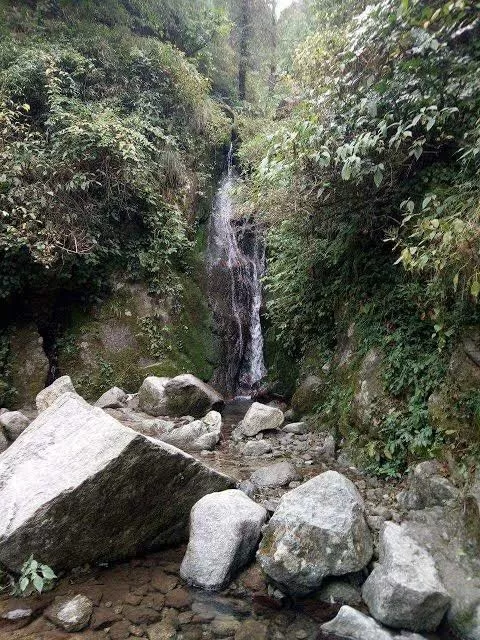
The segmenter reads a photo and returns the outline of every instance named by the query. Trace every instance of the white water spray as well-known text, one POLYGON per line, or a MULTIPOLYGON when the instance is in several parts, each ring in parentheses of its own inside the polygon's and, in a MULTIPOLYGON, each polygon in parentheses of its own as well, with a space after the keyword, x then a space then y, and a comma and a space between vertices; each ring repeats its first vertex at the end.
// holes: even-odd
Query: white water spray
POLYGON ((208 257, 207 261, 212 306, 222 349, 222 361, 215 375, 213 382, 228 394, 250 393, 266 374, 263 352, 264 345, 260 319, 262 296, 261 280, 265 267, 265 251, 262 237, 251 222, 236 217, 232 191, 237 179, 232 161, 232 147, 228 159, 228 170, 222 180, 214 202, 209 228, 208 257))

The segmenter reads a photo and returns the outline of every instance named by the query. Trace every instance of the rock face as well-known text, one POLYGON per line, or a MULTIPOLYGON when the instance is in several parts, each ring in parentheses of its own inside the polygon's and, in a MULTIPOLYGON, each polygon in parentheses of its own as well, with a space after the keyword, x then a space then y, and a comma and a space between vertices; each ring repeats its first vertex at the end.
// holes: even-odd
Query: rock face
POLYGON ((433 631, 438 627, 450 604, 450 598, 442 584, 431 556, 411 538, 406 533, 398 524, 387 522, 381 536, 380 561, 367 580, 363 588, 363 598, 375 619, 391 627, 416 631, 433 631))
POLYGON ((31 421, 20 411, 4 412, 0 417, 0 427, 2 427, 9 441, 13 442, 27 427, 31 421))
POLYGON ((342 575, 360 570, 366 566, 372 555, 372 541, 364 515, 364 506, 361 496, 351 481, 337 472, 327 471, 285 494, 265 530, 258 554, 258 558, 264 572, 284 589, 293 594, 306 594, 319 587, 325 577, 342 575))
POLYGON ((170 431, 164 435, 160 436, 161 440, 179 448, 193 451, 212 450, 219 441, 221 433, 222 419, 220 413, 211 410, 202 420, 196 420, 188 424, 181 426, 170 431))
POLYGON ((263 431, 275 429, 279 428, 284 423, 284 414, 280 409, 254 402, 249 409, 239 426, 239 432, 246 437, 253 437, 263 431))
POLYGON ((123 407, 126 404, 128 396, 123 390, 117 387, 113 387, 106 392, 99 398, 95 404, 95 406, 103 409, 110 408, 114 409, 123 407))
POLYGON ((219 590, 226 586, 236 572, 252 559, 255 552, 267 514, 265 509, 254 502, 241 491, 233 489, 208 495, 195 504, 191 512, 190 529, 190 538, 185 557, 181 566, 181 577, 192 585, 210 590, 219 590))
POLYGON ((61 396, 33 422, 0 458, 0 562, 13 570, 18 570, 30 553, 54 568, 69 568, 99 561, 106 561, 126 557, 160 545, 175 543, 186 537, 190 508, 205 494, 232 487, 233 483, 228 477, 215 472, 174 447, 141 435, 122 425, 102 410, 92 407, 76 394, 69 393, 61 396))
POLYGON ((260 488, 268 488, 281 487, 287 485, 291 482, 299 479, 300 477, 295 467, 290 462, 282 462, 257 469, 251 476, 250 481, 256 486, 260 488))
POLYGON ((91 600, 83 595, 78 595, 73 598, 62 599, 56 602, 46 610, 45 615, 51 622, 69 632, 75 632, 80 631, 87 626, 91 617, 93 610, 93 604, 91 600))
POLYGON ((76 393, 72 382, 70 376, 62 376, 54 381, 53 383, 41 391, 36 397, 36 405, 39 412, 41 412, 45 410, 54 403, 56 399, 65 393, 76 393))
POLYGON ((151 376, 146 379, 139 390, 139 408, 150 415, 157 416, 163 415, 176 416, 191 415, 199 419, 209 410, 221 411, 224 406, 224 399, 214 389, 191 374, 184 374, 171 379, 151 376))
POLYGON ((449 481, 449 480, 441 475, 442 471, 440 464, 434 460, 418 463, 409 477, 408 489, 405 493, 401 494, 401 503, 408 509, 423 509, 446 503, 459 498, 459 491, 449 481))
POLYGON ((350 607, 345 605, 340 610, 336 617, 331 621, 322 625, 321 630, 327 634, 332 634, 336 637, 341 638, 346 638, 350 640, 424 640, 423 636, 417 634, 406 632, 395 632, 387 629, 381 625, 372 618, 350 607))

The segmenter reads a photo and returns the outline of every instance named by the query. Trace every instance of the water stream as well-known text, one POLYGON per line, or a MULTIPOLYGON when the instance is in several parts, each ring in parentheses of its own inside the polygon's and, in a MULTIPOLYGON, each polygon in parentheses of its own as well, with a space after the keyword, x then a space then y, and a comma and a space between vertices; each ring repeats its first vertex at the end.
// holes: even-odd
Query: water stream
POLYGON ((221 181, 213 206, 209 227, 207 266, 209 279, 210 299, 220 344, 221 360, 211 383, 229 396, 250 395, 266 373, 263 351, 263 338, 260 316, 262 300, 261 280, 265 267, 265 249, 262 237, 254 223, 236 215, 232 191, 238 178, 233 165, 231 148, 228 157, 228 168, 221 181))

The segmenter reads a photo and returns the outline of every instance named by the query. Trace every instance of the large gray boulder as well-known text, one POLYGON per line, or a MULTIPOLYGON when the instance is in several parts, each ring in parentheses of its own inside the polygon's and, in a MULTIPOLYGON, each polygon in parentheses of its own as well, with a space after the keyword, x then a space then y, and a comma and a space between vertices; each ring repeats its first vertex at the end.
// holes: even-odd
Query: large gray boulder
POLYGON ((3 427, 3 430, 8 440, 12 442, 28 427, 30 421, 21 411, 12 411, 10 412, 4 412, 0 417, 0 428, 3 427))
POLYGON ((345 604, 340 610, 336 617, 332 620, 322 625, 321 630, 327 634, 331 634, 336 637, 351 640, 425 640, 423 636, 408 632, 397 632, 387 629, 370 617, 345 604))
POLYGON ((0 430, 0 454, 4 452, 8 448, 9 444, 9 443, 6 437, 1 429, 0 430))
POLYGON ((244 436, 252 438, 263 431, 277 429, 284 423, 284 415, 282 411, 276 407, 272 407, 256 402, 254 402, 248 410, 245 416, 239 426, 239 432, 244 436))
POLYGON ((30 555, 55 568, 69 568, 100 561, 109 561, 137 554, 158 546, 177 543, 187 537, 190 508, 205 494, 233 487, 231 479, 210 469, 187 454, 165 443, 144 436, 124 426, 100 409, 92 407, 76 394, 64 394, 42 413, 0 458, 0 562, 16 572, 30 555))
POLYGON ((256 487, 263 488, 270 488, 281 487, 289 484, 289 483, 300 479, 299 473, 291 462, 280 462, 275 464, 259 468, 251 475, 250 480, 256 487))
POLYGON ((421 463, 415 466, 408 479, 408 487, 406 491, 399 495, 399 501, 401 505, 408 509, 423 509, 447 503, 458 499, 460 495, 459 490, 451 484, 449 480, 442 475, 442 468, 439 462, 435 460, 429 460, 421 463))
POLYGON ((166 415, 179 417, 186 415, 191 415, 198 419, 211 410, 221 411, 224 406, 224 399, 217 391, 191 374, 184 374, 171 379, 152 376, 148 377, 141 386, 138 397, 140 410, 154 416, 166 415))
POLYGON ((54 381, 53 383, 38 393, 36 397, 36 405, 39 412, 41 412, 45 410, 54 403, 56 399, 65 393, 76 393, 76 392, 71 379, 69 376, 62 376, 54 381))
POLYGON ((278 507, 265 529, 258 555, 258 559, 265 573, 285 590, 293 594, 306 594, 318 588, 325 577, 342 575, 363 569, 371 559, 373 550, 370 532, 365 520, 363 500, 352 482, 337 472, 327 471, 285 494, 281 499, 278 507))
POLYGON ((124 407, 127 402, 128 398, 127 394, 123 390, 118 387, 113 387, 107 391, 99 398, 95 404, 95 406, 104 409, 110 408, 115 409, 124 407))
POLYGON ((176 428, 160 436, 161 440, 181 449, 186 449, 191 451, 212 450, 219 441, 221 434, 222 421, 221 414, 215 411, 210 411, 203 419, 194 421, 185 425, 176 428))
POLYGON ((391 627, 416 631, 433 631, 438 627, 450 604, 450 598, 442 584, 433 560, 426 550, 421 547, 398 525, 388 521, 381 534, 380 547, 380 561, 364 584, 362 595, 371 613, 375 619, 391 627))
POLYGON ((228 490, 204 496, 192 509, 190 523, 190 537, 186 553, 180 571, 182 578, 192 585, 209 590, 220 590, 228 584, 236 572, 251 560, 255 553, 261 534, 261 529, 267 517, 266 509, 254 502, 240 490, 228 490))

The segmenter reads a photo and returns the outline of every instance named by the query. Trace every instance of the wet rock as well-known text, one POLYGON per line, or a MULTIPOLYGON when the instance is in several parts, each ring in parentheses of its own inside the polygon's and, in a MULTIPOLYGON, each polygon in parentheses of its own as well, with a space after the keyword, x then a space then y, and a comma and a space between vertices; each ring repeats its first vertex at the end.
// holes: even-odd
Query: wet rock
POLYGON ((164 415, 181 417, 188 414, 198 418, 203 417, 209 410, 221 411, 224 406, 224 400, 221 395, 208 385, 191 374, 184 374, 171 379, 151 376, 146 379, 139 390, 139 408, 148 414, 156 416, 164 415))
POLYGON ((215 637, 224 638, 230 637, 234 635, 240 629, 241 623, 237 619, 232 616, 224 615, 215 618, 209 627, 211 631, 215 637))
POLYGON ((121 408, 126 405, 128 397, 126 393, 121 389, 117 387, 113 387, 106 392, 99 398, 95 404, 96 407, 103 409, 110 408, 114 409, 117 408, 121 408))
POLYGON ((212 450, 220 440, 222 421, 221 414, 216 411, 211 411, 201 420, 195 420, 187 424, 174 429, 163 435, 158 437, 162 440, 179 448, 193 451, 212 450))
POLYGON ((152 608, 144 606, 135 606, 127 605, 123 607, 122 614, 126 618, 132 623, 138 625, 142 625, 154 623, 161 619, 161 614, 152 608))
POLYGON ((168 592, 167 591, 165 602, 166 606, 179 610, 188 608, 192 602, 192 598, 189 592, 185 589, 181 587, 178 587, 168 592))
POLYGON ((433 460, 418 464, 410 475, 407 491, 399 495, 399 501, 401 505, 408 509, 422 509, 444 504, 459 498, 459 491, 450 483, 448 479, 442 476, 442 467, 437 461, 433 460))
POLYGON ((130 624, 126 621, 122 620, 114 623, 110 628, 109 632, 109 636, 111 640, 123 640, 129 638, 130 632, 130 624))
POLYGON ((39 412, 46 410, 50 406, 62 395, 66 393, 71 393, 76 394, 76 392, 71 379, 69 376, 62 376, 54 381, 53 383, 38 393, 36 397, 36 405, 39 412))
POLYGON ((372 540, 365 520, 363 500, 352 482, 337 472, 327 471, 287 493, 281 498, 279 506, 266 527, 257 557, 265 573, 285 590, 293 594, 306 594, 319 587, 326 576, 338 576, 357 571, 365 567, 372 555, 372 540))
POLYGON ((91 600, 83 595, 78 595, 72 598, 59 599, 45 611, 45 616, 57 626, 68 632, 75 632, 80 631, 88 626, 93 610, 93 604, 91 600))
POLYGON ((253 619, 245 620, 237 630, 235 634, 235 640, 267 640, 268 636, 268 629, 267 625, 259 621, 253 619))
POLYGON ((178 615, 171 611, 167 611, 162 621, 148 627, 147 630, 147 635, 150 640, 177 640, 177 631, 179 627, 178 619, 178 615))
POLYGON ((100 630, 112 626, 116 622, 121 620, 121 616, 115 612, 112 608, 102 607, 97 607, 94 612, 91 623, 91 628, 95 630, 100 630))
POLYGON ((405 632, 395 632, 384 627, 372 618, 348 606, 343 606, 335 618, 331 621, 323 624, 321 628, 324 633, 331 634, 337 638, 352 640, 425 640, 423 637, 417 634, 405 632))
POLYGON ((269 466, 260 468, 253 473, 250 478, 251 482, 256 486, 260 488, 270 488, 286 486, 291 482, 296 480, 300 477, 295 467, 290 462, 281 462, 269 466))
POLYGON ((229 490, 205 496, 192 508, 190 526, 190 538, 186 553, 181 566, 180 573, 183 579, 195 586, 210 590, 219 590, 228 584, 236 572, 246 564, 254 555, 267 514, 266 510, 254 502, 239 490, 229 490))
POLYGON ((154 589, 158 591, 163 594, 165 594, 172 590, 177 586, 178 582, 176 576, 166 573, 162 570, 161 570, 154 573, 152 577, 151 583, 154 589))
POLYGON ((262 432, 268 430, 278 429, 284 423, 284 417, 283 413, 280 409, 254 402, 250 407, 240 424, 238 429, 241 434, 247 437, 253 437, 262 432))
POLYGON ((67 568, 134 555, 153 546, 178 542, 186 536, 190 508, 205 494, 233 486, 233 480, 210 469, 181 451, 161 442, 147 438, 123 426, 100 409, 92 407, 76 394, 67 393, 60 397, 34 420, 28 429, 0 458, 0 503, 5 517, 0 520, 0 562, 13 570, 18 570, 31 553, 53 568, 67 568))
POLYGON ((308 433, 308 425, 304 422, 297 422, 295 423, 291 423, 284 426, 282 430, 287 433, 290 433, 296 435, 302 435, 308 433))
POLYGON ((433 631, 438 627, 450 604, 450 598, 441 582, 433 560, 430 555, 411 538, 407 534, 401 526, 388 522, 382 531, 380 545, 380 560, 367 580, 363 588, 363 598, 375 619, 391 627, 416 631, 433 631))
POLYGON ((30 421, 24 414, 19 411, 14 411, 10 412, 4 412, 0 417, 0 432, 2 427, 7 438, 11 442, 15 441, 28 426, 30 421))
POLYGON ((247 457, 258 457, 271 452, 272 450, 272 444, 266 440, 262 439, 260 440, 252 440, 246 443, 243 449, 243 455, 247 457))

